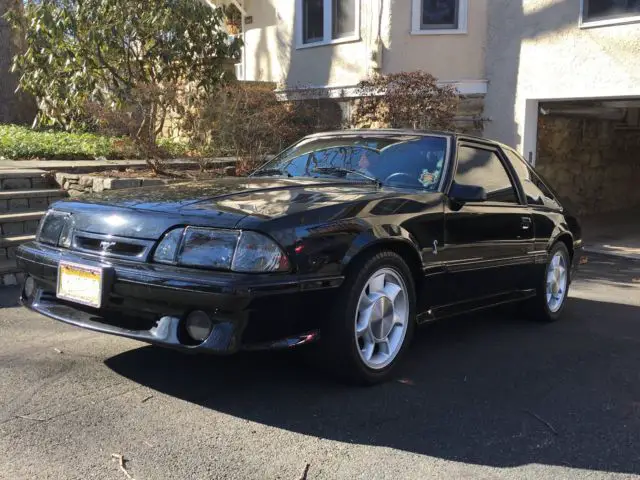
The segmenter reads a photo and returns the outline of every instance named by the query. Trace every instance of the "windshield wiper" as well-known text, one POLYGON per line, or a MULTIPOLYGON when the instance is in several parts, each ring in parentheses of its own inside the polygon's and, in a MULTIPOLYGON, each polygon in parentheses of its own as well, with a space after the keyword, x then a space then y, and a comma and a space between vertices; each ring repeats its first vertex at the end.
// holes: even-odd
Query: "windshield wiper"
POLYGON ((259 170, 253 173, 251 176, 266 176, 275 175, 286 176, 290 178, 292 177, 292 174, 284 170, 273 168, 269 169, 267 169, 259 170))
POLYGON ((366 179, 372 183, 374 183, 380 187, 382 183, 379 179, 365 174, 358 170, 339 167, 319 167, 311 171, 311 173, 331 174, 334 173, 342 173, 346 175, 351 174, 355 174, 362 177, 366 179))

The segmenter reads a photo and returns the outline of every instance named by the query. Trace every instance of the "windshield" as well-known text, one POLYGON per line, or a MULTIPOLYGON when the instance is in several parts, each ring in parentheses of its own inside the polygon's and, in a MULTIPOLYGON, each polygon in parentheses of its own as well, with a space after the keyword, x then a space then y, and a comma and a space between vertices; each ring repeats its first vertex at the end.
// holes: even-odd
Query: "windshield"
POLYGON ((447 138, 438 136, 406 135, 386 135, 374 136, 336 135, 330 137, 310 138, 304 139, 286 150, 255 172, 252 176, 324 177, 336 177, 356 182, 374 182, 389 186, 425 189, 431 191, 437 191, 442 178, 447 150, 447 138))

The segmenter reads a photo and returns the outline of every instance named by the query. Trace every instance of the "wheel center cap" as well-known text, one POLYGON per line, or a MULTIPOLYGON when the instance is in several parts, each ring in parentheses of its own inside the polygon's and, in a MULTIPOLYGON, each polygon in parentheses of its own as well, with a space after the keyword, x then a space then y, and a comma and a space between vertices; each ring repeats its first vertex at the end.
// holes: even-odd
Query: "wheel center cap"
POLYGON ((389 298, 385 296, 382 296, 374 302, 372 313, 371 328, 372 333, 376 340, 383 340, 387 338, 393 326, 393 316, 394 318, 393 304, 389 298))

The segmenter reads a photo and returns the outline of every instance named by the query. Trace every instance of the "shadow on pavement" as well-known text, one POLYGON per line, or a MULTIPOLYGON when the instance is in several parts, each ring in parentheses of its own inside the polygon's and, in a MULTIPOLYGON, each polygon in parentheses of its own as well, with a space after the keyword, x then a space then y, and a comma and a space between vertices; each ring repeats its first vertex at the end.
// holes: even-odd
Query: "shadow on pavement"
POLYGON ((441 322, 420 329, 397 381, 370 388, 352 388, 337 384, 305 365, 296 354, 247 354, 225 358, 191 356, 150 346, 130 351, 107 360, 107 365, 119 374, 158 391, 239 418, 326 439, 398 449, 459 462, 504 467, 535 463, 607 471, 640 473, 640 380, 640 317, 638 308, 626 305, 570 299, 564 320, 554 324, 534 324, 509 313, 489 313, 441 322))

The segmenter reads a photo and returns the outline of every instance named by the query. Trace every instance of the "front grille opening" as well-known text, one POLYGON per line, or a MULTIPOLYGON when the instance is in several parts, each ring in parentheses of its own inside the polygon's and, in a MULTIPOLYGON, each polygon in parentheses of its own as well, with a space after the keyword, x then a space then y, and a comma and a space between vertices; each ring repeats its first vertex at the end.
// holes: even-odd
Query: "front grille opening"
POLYGON ((91 316, 90 320, 107 325, 134 331, 146 331, 157 326, 160 316, 154 313, 137 311, 133 312, 129 312, 115 311, 108 308, 97 309, 57 298, 56 295, 50 292, 43 292, 41 296, 41 301, 62 305, 87 314, 91 316))
POLYGON ((135 257, 143 254, 145 250, 145 246, 126 242, 121 240, 117 241, 110 241, 94 238, 79 236, 75 237, 76 246, 82 249, 102 254, 106 254, 126 256, 135 257))

